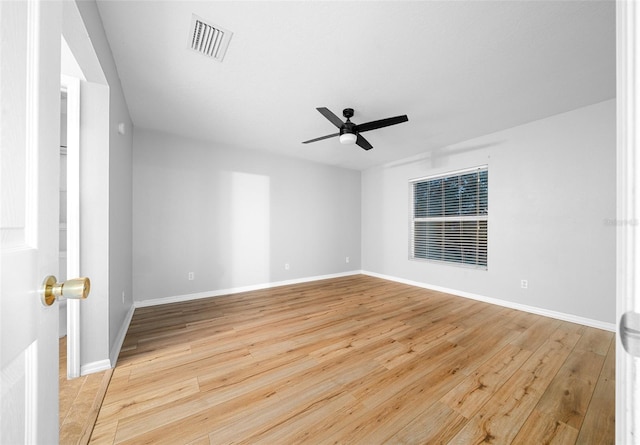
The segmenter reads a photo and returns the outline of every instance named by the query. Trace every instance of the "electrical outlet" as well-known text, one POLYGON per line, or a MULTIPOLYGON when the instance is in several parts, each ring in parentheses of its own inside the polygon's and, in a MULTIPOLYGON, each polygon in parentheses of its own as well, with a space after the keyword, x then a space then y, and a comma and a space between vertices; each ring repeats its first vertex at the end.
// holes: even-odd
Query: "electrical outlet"
POLYGON ((189 272, 188 275, 188 280, 194 280, 194 272, 189 272))
POLYGON ((521 288, 523 289, 527 289, 528 287, 528 280, 524 279, 522 279, 521 282, 521 288))
POLYGON ((348 256, 345 258, 345 262, 348 263, 350 262, 350 257, 348 256))
POLYGON ((285 263, 284 265, 284 269, 287 270, 291 269, 290 268, 290 267, 289 263, 285 263))

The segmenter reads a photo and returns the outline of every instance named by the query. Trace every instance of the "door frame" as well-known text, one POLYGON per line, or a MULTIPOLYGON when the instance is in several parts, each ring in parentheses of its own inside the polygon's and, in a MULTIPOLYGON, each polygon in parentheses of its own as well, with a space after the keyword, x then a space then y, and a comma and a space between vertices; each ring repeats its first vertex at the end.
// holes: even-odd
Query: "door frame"
POLYGON ((618 0, 616 4, 617 92, 617 242, 616 250, 617 260, 617 283, 616 318, 618 322, 616 333, 616 437, 617 443, 635 443, 640 433, 640 359, 627 353, 622 345, 620 323, 623 314, 629 311, 640 312, 639 286, 637 280, 640 264, 640 237, 637 232, 640 222, 640 194, 638 176, 640 172, 640 158, 637 154, 638 138, 636 128, 639 116, 638 104, 640 92, 637 77, 640 67, 640 38, 637 27, 640 11, 635 0, 618 0))
MULTIPOLYGON (((91 27, 100 25, 92 20, 98 12, 97 6, 89 2, 63 1, 57 3, 61 6, 63 18, 61 38, 65 41, 76 65, 67 74, 80 79, 80 181, 80 255, 79 276, 88 276, 91 280, 91 294, 87 300, 80 302, 81 307, 78 330, 81 336, 79 360, 79 376, 112 368, 109 358, 109 179, 110 133, 110 88, 98 57, 92 36, 91 27)), ((68 301, 68 312, 76 302, 68 301)), ((68 323, 73 324, 72 316, 68 316, 68 323)))
MULTIPOLYGON (((66 263, 67 277, 79 277, 80 273, 80 79, 65 75, 61 75, 61 87, 67 94, 67 216, 67 254, 66 263)), ((80 300, 69 299, 66 303, 67 317, 67 379, 78 378, 81 370, 80 349, 80 300)))

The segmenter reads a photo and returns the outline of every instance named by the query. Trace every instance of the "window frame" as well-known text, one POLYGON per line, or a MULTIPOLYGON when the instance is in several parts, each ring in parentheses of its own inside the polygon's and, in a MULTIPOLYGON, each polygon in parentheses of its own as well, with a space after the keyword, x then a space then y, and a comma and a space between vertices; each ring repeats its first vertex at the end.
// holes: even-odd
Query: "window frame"
MULTIPOLYGON (((488 178, 489 169, 487 164, 461 169, 409 180, 409 260, 434 263, 483 270, 488 270, 488 226, 489 216, 488 205, 489 201, 488 178), (473 215, 455 215, 449 216, 443 215, 427 217, 415 217, 416 212, 415 207, 416 202, 415 197, 416 183, 422 183, 442 179, 454 177, 458 177, 472 173, 478 174, 486 170, 487 178, 486 207, 486 213, 480 213, 480 209, 476 209, 477 213, 473 215), (469 221, 475 222, 478 224, 483 220, 486 225, 486 239, 484 249, 485 253, 484 257, 486 264, 465 262, 448 259, 424 258, 416 255, 416 223, 421 222, 466 222, 469 221)), ((442 250, 446 249, 446 242, 441 240, 442 250)), ((477 251, 481 244, 476 241, 475 246, 477 251)))

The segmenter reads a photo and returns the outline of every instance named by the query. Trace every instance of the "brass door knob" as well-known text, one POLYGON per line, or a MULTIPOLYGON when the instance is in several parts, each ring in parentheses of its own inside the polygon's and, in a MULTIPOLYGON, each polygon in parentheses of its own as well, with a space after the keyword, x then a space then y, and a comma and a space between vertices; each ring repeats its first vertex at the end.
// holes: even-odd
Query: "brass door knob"
POLYGON ((621 318, 619 327, 621 342, 626 351, 633 356, 640 357, 640 313, 636 312, 626 312, 621 318))
POLYGON ((68 280, 62 283, 57 283, 57 280, 55 276, 47 276, 44 281, 40 292, 42 301, 45 306, 50 306, 55 302, 56 298, 79 299, 85 299, 88 297, 90 290, 90 282, 89 278, 85 277, 76 278, 68 280))

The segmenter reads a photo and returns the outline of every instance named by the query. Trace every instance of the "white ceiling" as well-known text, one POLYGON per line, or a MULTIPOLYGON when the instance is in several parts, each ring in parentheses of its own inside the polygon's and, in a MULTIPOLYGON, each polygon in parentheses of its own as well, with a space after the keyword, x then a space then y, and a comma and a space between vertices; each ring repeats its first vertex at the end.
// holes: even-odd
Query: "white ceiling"
POLYGON ((615 97, 615 1, 330 1, 258 1, 151 1, 99 0, 98 4, 134 124, 212 142, 217 148, 262 150, 355 169, 364 169, 615 97), (302 141, 336 132, 335 127, 314 109, 325 105, 341 118, 343 107, 355 108, 355 124, 407 113, 409 122, 363 134, 375 148, 367 152, 357 146, 341 145, 336 137, 303 146, 302 141), (200 55, 187 47, 192 13, 234 33, 225 58, 221 63, 200 55))

